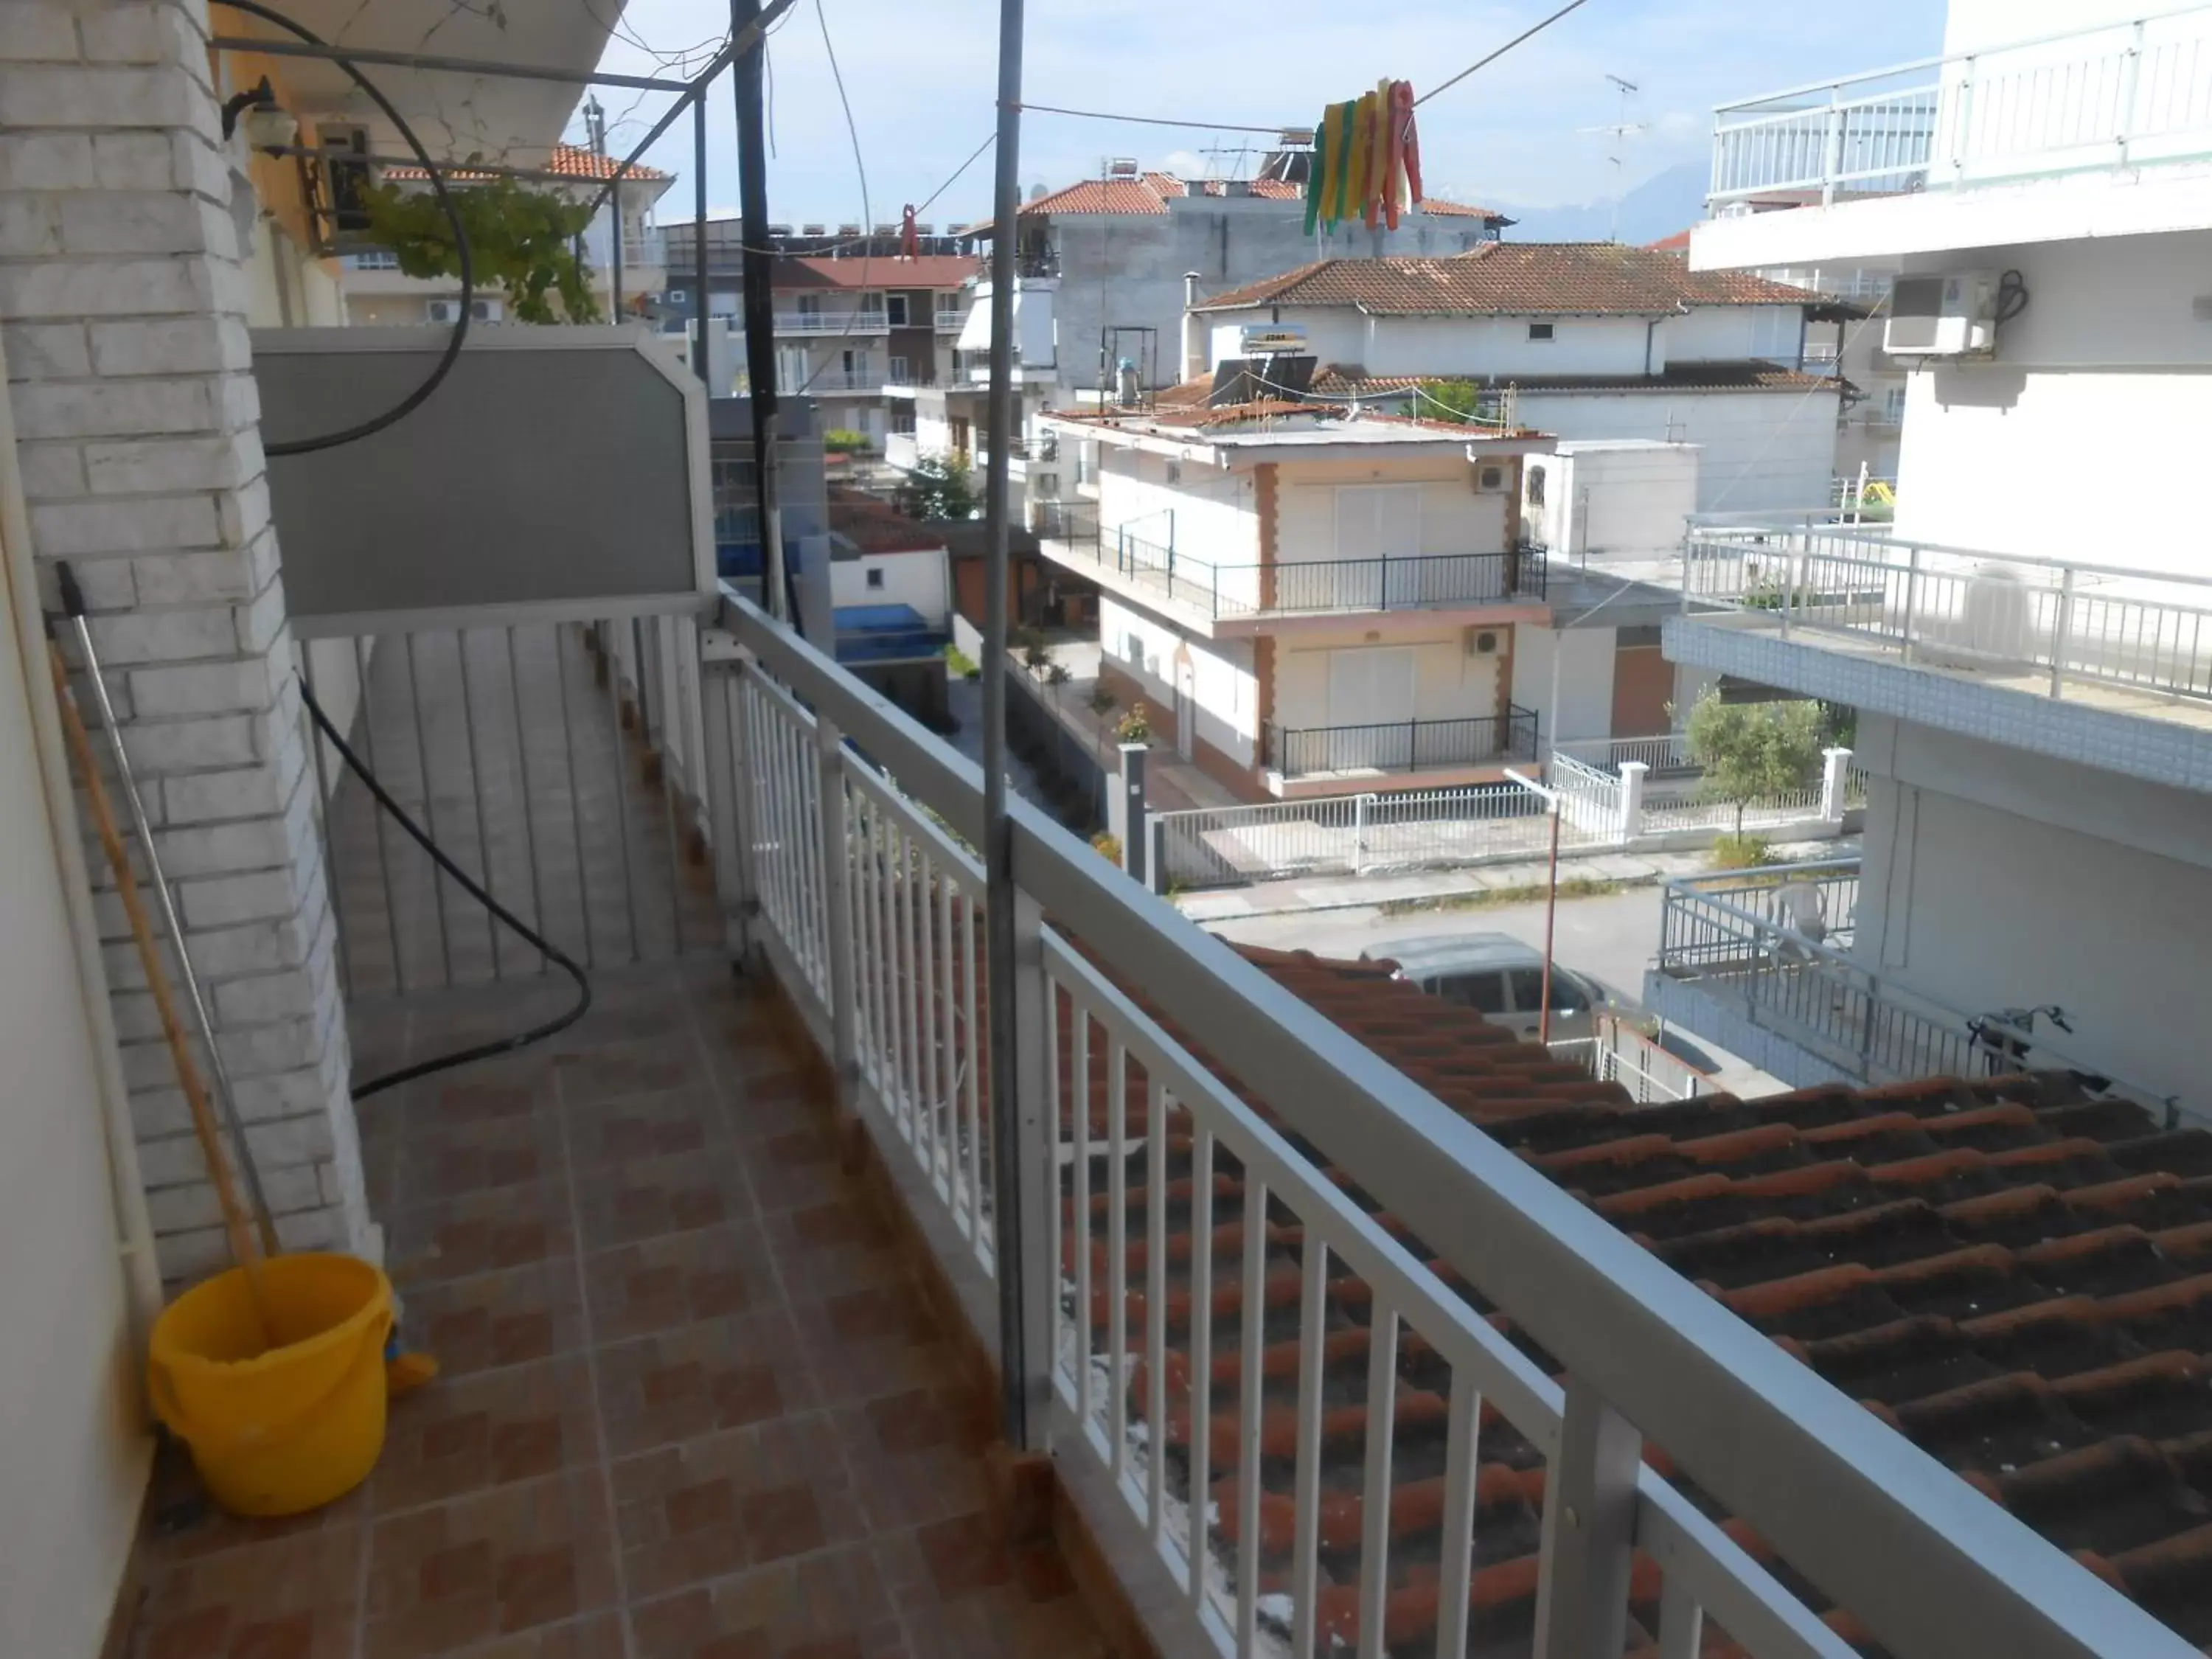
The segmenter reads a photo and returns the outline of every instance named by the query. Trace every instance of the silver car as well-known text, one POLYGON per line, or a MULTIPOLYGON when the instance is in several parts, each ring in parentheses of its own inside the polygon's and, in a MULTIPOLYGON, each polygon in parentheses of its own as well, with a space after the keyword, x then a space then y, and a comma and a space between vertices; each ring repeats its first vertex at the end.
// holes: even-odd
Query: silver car
MULTIPOLYGON (((1395 963, 1398 977, 1416 983, 1423 991, 1470 1009, 1528 1039, 1535 1039, 1540 1030, 1543 963, 1541 951, 1508 934, 1490 933, 1426 936, 1401 940, 1363 952, 1362 961, 1395 963)), ((1610 996, 1593 981, 1557 964, 1553 966, 1550 1037, 1555 1042, 1593 1036, 1595 1012, 1610 1005, 1610 996)))

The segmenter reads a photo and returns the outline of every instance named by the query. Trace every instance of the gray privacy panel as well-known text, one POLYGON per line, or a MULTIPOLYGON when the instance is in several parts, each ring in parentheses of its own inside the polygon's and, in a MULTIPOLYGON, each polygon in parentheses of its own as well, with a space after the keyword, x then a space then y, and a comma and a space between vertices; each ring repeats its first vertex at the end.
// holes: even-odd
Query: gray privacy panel
MULTIPOLYGON (((629 331, 605 331, 605 343, 530 345, 520 328, 491 343, 467 344, 450 374, 422 406, 385 431, 329 451, 270 459, 267 470, 289 609, 296 617, 696 593, 701 586, 684 392, 643 356, 629 331)), ((340 341, 370 331, 285 331, 255 338, 263 434, 268 442, 325 433, 368 418, 402 398, 431 370, 444 343, 443 330, 407 330, 403 349, 361 349, 340 341)))

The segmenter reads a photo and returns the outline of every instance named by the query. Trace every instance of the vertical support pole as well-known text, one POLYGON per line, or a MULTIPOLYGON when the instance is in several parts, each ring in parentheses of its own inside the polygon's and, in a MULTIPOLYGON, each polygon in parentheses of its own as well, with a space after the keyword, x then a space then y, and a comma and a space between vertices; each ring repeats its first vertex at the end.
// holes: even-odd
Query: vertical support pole
POLYGON ((1849 765, 1854 753, 1850 748, 1838 746, 1825 749, 1820 814, 1823 820, 1831 825, 1840 825, 1844 811, 1844 799, 1849 765))
POLYGON ((1625 1644, 1632 1553, 1640 1437, 1636 1429, 1577 1377, 1568 1377, 1559 1453, 1551 1468, 1542 1518, 1540 1579, 1534 1652, 1536 1659, 1618 1659, 1625 1644))
POLYGON ((1832 205, 1835 197, 1838 176, 1842 167, 1842 116, 1839 86, 1832 85, 1823 139, 1822 205, 1832 205))
POLYGON ((1548 1045, 1553 1000, 1552 994, 1562 799, 1557 793, 1551 794, 1547 908, 1541 980, 1539 1042, 1548 1045))
POLYGON ((2049 695, 2054 700, 2062 698, 2065 658, 2069 641, 2076 573, 2071 566, 2063 569, 2051 650, 2049 695))
POLYGON ((829 993, 832 1031, 832 1060, 840 1113, 848 1115, 857 1111, 859 1077, 856 1031, 857 980, 852 906, 848 882, 850 845, 842 755, 842 733, 833 720, 817 708, 816 728, 821 854, 829 965, 829 993))
POLYGON ((1626 761, 1620 764, 1620 840, 1624 846, 1631 844, 1641 835, 1641 820, 1649 767, 1647 762, 1626 761))
POLYGON ((1024 1254, 1030 1235, 1044 1220, 1024 1199, 1040 1199, 1043 1167, 1024 1158, 1024 1144, 1043 1145, 1043 1125, 1028 1123, 1042 1109, 1044 1022, 1051 1017, 1042 966, 1042 921, 1036 904, 1014 887, 1012 828, 1006 803, 1006 664, 1008 642, 1009 447, 1013 417, 1012 351, 1023 29, 1023 0, 1000 0, 994 240, 992 264, 986 501, 983 778, 989 1006, 1013 1012, 1014 1018, 990 1020, 995 1260, 1000 1306, 1002 1429, 1017 1449, 1041 1449, 1044 1437, 1043 1401, 1031 1378, 1046 1376, 1049 1352, 1031 1352, 1031 1304, 1043 1304, 1057 1267, 1042 1251, 1024 1254))
POLYGON ((1367 815, 1369 805, 1374 797, 1365 793, 1354 797, 1352 865, 1355 877, 1365 874, 1365 855, 1367 848, 1367 815))
MULTIPOLYGON (((766 609, 778 620, 792 621, 781 526, 777 470, 778 396, 775 375, 771 254, 767 242, 769 218, 763 97, 764 41, 757 30, 750 46, 735 58, 734 88, 738 143, 742 289, 766 609)), ((761 14, 760 0, 731 0, 732 37, 742 39, 761 14)), ((1012 224, 1011 214, 1000 222, 1012 224)))
POLYGON ((1791 631, 1792 614, 1803 568, 1803 553, 1801 548, 1793 547, 1786 558, 1784 565, 1784 586, 1780 605, 1780 632, 1783 638, 1789 639, 1791 631))
POLYGON ((2144 45, 2146 20, 2139 18, 2133 23, 2130 43, 2124 53, 2119 91, 2115 110, 2116 127, 2117 165, 2124 169, 2129 165, 2129 149, 2132 131, 2136 119, 2136 106, 2144 45))
POLYGON ((1147 745, 1144 744, 1123 744, 1118 746, 1121 757, 1121 783, 1122 829, 1120 835, 1123 870, 1140 884, 1146 884, 1148 840, 1146 785, 1147 745))
MULTIPOLYGON (((609 199, 611 223, 611 295, 610 321, 621 321, 623 307, 623 211, 622 185, 625 182, 622 166, 618 165, 617 176, 609 199)), ((703 238, 704 228, 702 224, 700 233, 703 238)))
POLYGON ((1913 629, 1920 574, 1921 550, 1917 543, 1909 548, 1907 576, 1904 611, 1901 622, 1902 643, 1901 659, 1909 665, 1913 656, 1913 629))
POLYGON ((693 362, 695 374, 706 386, 710 398, 714 393, 708 337, 707 223, 708 203, 707 167, 707 111, 703 88, 693 100, 695 207, 692 288, 693 362))

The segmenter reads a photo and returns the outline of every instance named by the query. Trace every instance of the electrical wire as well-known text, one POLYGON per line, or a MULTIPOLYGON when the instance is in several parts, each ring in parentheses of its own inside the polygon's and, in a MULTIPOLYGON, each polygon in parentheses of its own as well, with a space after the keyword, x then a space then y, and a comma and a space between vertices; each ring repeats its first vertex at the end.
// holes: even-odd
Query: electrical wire
POLYGON ((257 0, 216 0, 219 3, 286 30, 304 42, 334 52, 331 60, 385 114, 425 168, 433 191, 454 235, 461 289, 454 321, 443 352, 425 379, 406 397, 378 415, 348 428, 310 438, 264 442, 264 454, 273 458, 313 453, 349 444, 389 428, 423 404, 451 372, 467 336, 475 289, 472 256, 461 217, 438 164, 395 106, 349 58, 335 51, 311 30, 257 0))
POLYGON ((1568 3, 1497 49, 1431 88, 1413 101, 1415 108, 1460 82, 1586 3, 1588 0, 1570 0, 1568 3))
MULTIPOLYGON (((873 224, 866 167, 857 128, 827 22, 823 0, 815 0, 815 9, 854 155, 861 200, 862 223, 872 231, 873 224)), ((857 297, 842 331, 830 338, 830 345, 851 338, 864 312, 857 297)), ((866 294, 873 257, 872 234, 863 246, 859 290, 866 294)), ((791 396, 805 396, 828 368, 830 358, 826 354, 804 382, 791 396)))
POLYGON ((575 1024, 592 1006, 592 990, 584 970, 569 956, 517 916, 448 856, 390 793, 350 747, 324 711, 302 677, 299 684, 302 700, 321 736, 329 741, 344 764, 363 784, 375 801, 429 857, 495 918, 573 978, 579 994, 575 1003, 561 1015, 516 1034, 409 1065, 354 1085, 350 1097, 357 1101, 416 1079, 515 1051, 553 1036, 575 1024))

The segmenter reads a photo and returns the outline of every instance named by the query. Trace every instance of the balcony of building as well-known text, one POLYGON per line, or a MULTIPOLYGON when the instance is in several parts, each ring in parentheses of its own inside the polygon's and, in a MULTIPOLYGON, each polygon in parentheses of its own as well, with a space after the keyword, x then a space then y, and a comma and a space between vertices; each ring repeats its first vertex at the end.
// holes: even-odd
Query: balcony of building
POLYGON ((874 336, 889 334, 890 325, 886 313, 881 307, 860 308, 839 307, 809 311, 777 309, 773 314, 772 330, 777 334, 813 337, 830 335, 874 336))
POLYGON ((2185 788, 2212 788, 2212 579, 2177 572, 2050 560, 1901 540, 1875 526, 1802 521, 1793 525, 1698 525, 1687 534, 1680 577, 1686 611, 1664 624, 1668 658, 1860 708, 2185 788))
POLYGON ((2162 1122, 2175 1120, 2172 1101, 2068 1054, 2068 1033, 2051 1024, 2048 1010, 1962 1009, 1915 987, 1908 977, 1869 964, 1856 955, 1861 861, 1849 858, 1676 879, 1666 885, 1660 951, 1646 977, 1644 1005, 1664 1021, 1727 1048, 1771 1074, 1802 1087, 1837 1083, 1891 1088, 1933 1076, 1991 1077, 2024 1069, 2095 1081, 2099 1090, 2138 1106, 2162 1122))
POLYGON ((1546 603, 1549 562, 1540 550, 1319 561, 1218 563, 1173 546, 1166 514, 1146 519, 1142 528, 1101 526, 1096 508, 1085 502, 1058 501, 1041 506, 1038 531, 1044 556, 1079 573, 1102 588, 1178 620, 1212 637, 1295 630, 1300 623, 1364 613, 1413 611, 1455 615, 1467 622, 1524 620, 1546 603))
POLYGON ((1691 260, 1698 268, 1818 264, 1871 255, 2011 245, 2082 235, 2202 228, 2212 221, 2204 181, 2212 159, 2212 7, 2198 5, 2025 39, 2000 24, 1985 40, 1964 43, 1955 21, 1948 56, 1796 87, 1723 106, 1716 112, 1710 198, 1717 216, 1693 234, 1691 260))
POLYGON ((1261 763, 1288 783, 1328 782, 1373 787, 1376 779, 1440 771, 1468 773, 1535 761, 1540 753, 1538 716, 1532 711, 1511 704, 1508 714, 1413 720, 1374 724, 1291 727, 1270 724, 1263 729, 1261 763))

